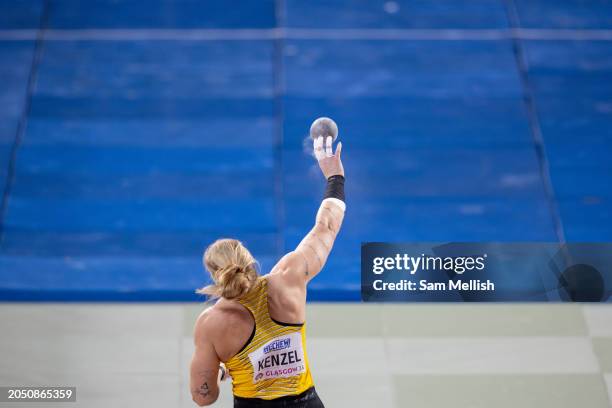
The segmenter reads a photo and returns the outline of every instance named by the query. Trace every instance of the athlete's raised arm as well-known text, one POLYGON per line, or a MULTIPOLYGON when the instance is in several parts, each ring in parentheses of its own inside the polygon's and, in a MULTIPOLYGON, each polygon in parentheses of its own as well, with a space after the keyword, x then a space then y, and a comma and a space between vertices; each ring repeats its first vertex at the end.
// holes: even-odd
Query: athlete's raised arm
POLYGON ((323 137, 318 137, 314 142, 314 152, 321 170, 327 181, 327 185, 323 200, 317 213, 314 226, 303 239, 294 251, 287 254, 274 268, 285 275, 287 283, 300 284, 305 284, 320 272, 326 262, 342 224, 346 207, 344 193, 344 171, 341 159, 342 143, 338 144, 335 155, 332 150, 332 138, 328 136, 325 142, 323 137))

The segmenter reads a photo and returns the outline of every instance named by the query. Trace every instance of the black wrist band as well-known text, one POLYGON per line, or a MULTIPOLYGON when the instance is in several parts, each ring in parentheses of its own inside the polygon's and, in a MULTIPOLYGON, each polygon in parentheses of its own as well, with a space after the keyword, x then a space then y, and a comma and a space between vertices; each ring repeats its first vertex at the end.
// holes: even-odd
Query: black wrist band
POLYGON ((345 200, 345 195, 344 186, 345 180, 344 176, 340 175, 333 175, 328 178, 326 187, 324 195, 324 199, 329 198, 335 198, 340 200, 344 202, 345 200))

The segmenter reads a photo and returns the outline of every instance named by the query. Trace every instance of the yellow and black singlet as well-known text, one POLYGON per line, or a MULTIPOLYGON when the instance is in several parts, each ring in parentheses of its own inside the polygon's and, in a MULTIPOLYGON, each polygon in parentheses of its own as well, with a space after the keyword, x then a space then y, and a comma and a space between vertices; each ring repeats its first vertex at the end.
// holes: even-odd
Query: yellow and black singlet
POLYGON ((271 318, 268 307, 267 279, 261 276, 247 295, 237 301, 249 310, 255 321, 255 325, 252 335, 240 352, 226 362, 226 366, 232 378, 234 396, 246 398, 257 398, 269 400, 285 396, 297 395, 313 387, 313 383, 306 351, 306 341, 305 324, 290 324, 278 322, 271 318))

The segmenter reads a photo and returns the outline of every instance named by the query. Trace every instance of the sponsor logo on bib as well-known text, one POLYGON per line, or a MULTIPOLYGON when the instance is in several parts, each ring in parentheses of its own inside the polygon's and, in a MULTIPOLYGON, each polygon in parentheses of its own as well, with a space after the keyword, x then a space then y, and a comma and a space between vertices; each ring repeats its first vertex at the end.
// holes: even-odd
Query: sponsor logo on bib
POLYGON ((275 338, 258 349, 249 354, 249 358, 254 370, 253 381, 255 383, 262 380, 278 378, 285 378, 295 376, 305 372, 305 366, 301 332, 297 332, 275 338))

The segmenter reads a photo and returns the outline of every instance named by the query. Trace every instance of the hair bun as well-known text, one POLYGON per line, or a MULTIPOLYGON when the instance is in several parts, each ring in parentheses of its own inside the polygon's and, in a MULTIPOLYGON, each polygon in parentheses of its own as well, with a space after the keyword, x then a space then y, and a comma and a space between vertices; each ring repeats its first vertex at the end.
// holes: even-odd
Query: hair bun
POLYGON ((258 275, 255 266, 256 262, 250 253, 239 241, 230 239, 223 239, 215 242, 207 249, 204 255, 204 263, 211 275, 215 283, 202 289, 197 293, 203 293, 215 297, 223 297, 229 299, 237 298, 242 296, 250 290, 256 282, 258 275))
POLYGON ((217 273, 222 274, 234 273, 235 274, 239 273, 244 272, 244 268, 238 265, 234 264, 231 264, 219 269, 217 273))

